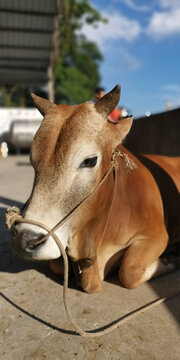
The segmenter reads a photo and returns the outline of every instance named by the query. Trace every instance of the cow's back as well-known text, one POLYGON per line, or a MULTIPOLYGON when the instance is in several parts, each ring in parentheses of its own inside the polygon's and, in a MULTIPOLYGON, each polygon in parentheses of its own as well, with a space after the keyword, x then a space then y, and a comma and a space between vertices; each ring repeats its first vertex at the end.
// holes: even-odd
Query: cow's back
POLYGON ((179 192, 180 192, 180 157, 172 157, 156 155, 144 155, 163 168, 167 173, 173 180, 179 192))
POLYGON ((168 233, 171 241, 180 241, 180 198, 179 194, 180 190, 180 157, 169 157, 157 155, 144 155, 138 157, 141 162, 146 166, 153 176, 159 189, 163 203, 164 209, 164 215, 168 233))

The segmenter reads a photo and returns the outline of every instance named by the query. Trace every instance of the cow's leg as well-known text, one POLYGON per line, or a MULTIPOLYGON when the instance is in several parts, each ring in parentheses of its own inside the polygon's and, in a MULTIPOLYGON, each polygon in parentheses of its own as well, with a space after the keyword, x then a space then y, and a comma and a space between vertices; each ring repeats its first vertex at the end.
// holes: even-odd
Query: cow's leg
POLYGON ((134 288, 150 279, 150 278, 161 275, 174 270, 178 263, 172 260, 165 262, 161 259, 158 258, 162 253, 166 247, 167 241, 157 240, 153 241, 150 239, 135 241, 126 251, 123 257, 121 265, 119 271, 119 277, 122 285, 128 288, 134 288))
POLYGON ((99 273, 97 262, 97 259, 94 264, 88 269, 87 269, 83 271, 82 269, 82 273, 80 276, 80 285, 83 289, 85 291, 89 293, 96 293, 102 290, 102 282, 100 278, 99 273))
MULTIPOLYGON (((61 277, 65 276, 64 275, 64 264, 63 259, 61 256, 60 258, 53 260, 49 261, 49 266, 51 270, 54 274, 59 275, 61 277)), ((72 271, 70 263, 69 264, 69 275, 71 275, 72 271)))
MULTIPOLYGON (((78 273, 77 267, 76 263, 69 264, 69 273, 71 276, 72 272, 72 268, 77 280, 77 285, 82 287, 84 291, 85 291, 89 293, 94 293, 99 292, 102 288, 102 282, 99 276, 99 273, 97 265, 97 261, 88 269, 82 270, 82 273, 78 273)), ((50 268, 53 273, 62 277, 64 276, 64 263, 62 257, 59 258, 51 261, 49 263, 50 268)))

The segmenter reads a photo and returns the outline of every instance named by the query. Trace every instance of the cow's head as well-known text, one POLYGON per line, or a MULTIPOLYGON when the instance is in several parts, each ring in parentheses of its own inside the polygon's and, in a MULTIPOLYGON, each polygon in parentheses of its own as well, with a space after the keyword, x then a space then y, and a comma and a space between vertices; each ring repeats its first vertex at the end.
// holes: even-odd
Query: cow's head
MULTIPOLYGON (((124 138, 132 125, 132 117, 119 120, 118 125, 108 121, 108 116, 118 104, 120 95, 120 87, 116 86, 112 91, 99 100, 96 104, 88 103, 73 106, 63 105, 56 105, 33 94, 34 103, 45 118, 35 136, 32 146, 30 158, 35 174, 33 189, 30 197, 23 211, 23 218, 41 222, 52 228, 84 198, 94 189, 110 166, 112 151, 124 138)), ((92 196, 80 210, 76 211, 70 219, 60 228, 56 232, 67 251, 74 261, 85 258, 94 260, 96 255, 92 230, 93 220, 97 224, 98 216, 105 205, 104 197, 101 191, 92 196)), ((46 232, 34 225, 26 224, 17 224, 13 230, 12 241, 15 250, 26 258, 38 260, 58 258, 61 254, 59 248, 51 235, 44 241, 42 240, 46 232)))

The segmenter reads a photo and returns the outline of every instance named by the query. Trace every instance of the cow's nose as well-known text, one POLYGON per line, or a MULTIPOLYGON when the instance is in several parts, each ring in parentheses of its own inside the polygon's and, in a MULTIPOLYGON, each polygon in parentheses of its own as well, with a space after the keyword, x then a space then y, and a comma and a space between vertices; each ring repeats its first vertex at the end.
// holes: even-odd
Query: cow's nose
POLYGON ((23 251, 32 251, 45 241, 44 236, 45 238, 45 234, 41 233, 37 233, 32 231, 26 230, 25 230, 18 232, 19 231, 15 228, 13 228, 12 231, 11 235, 12 245, 15 251, 19 252, 20 250, 23 251))
POLYGON ((37 233, 30 231, 27 230, 22 232, 18 235, 18 238, 20 242, 23 249, 25 250, 30 249, 28 250, 33 250, 45 241, 44 239, 45 235, 41 233, 37 233))

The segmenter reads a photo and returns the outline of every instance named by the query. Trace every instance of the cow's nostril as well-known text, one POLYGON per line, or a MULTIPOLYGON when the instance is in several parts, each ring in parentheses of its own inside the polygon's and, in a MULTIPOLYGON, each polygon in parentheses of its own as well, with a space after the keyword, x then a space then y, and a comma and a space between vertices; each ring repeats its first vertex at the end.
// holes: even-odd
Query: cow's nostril
POLYGON ((25 231, 19 234, 19 239, 21 243, 23 249, 26 250, 33 250, 38 246, 44 242, 45 242, 45 235, 41 233, 37 233, 39 234, 29 231, 25 231))
POLYGON ((39 234, 39 235, 33 238, 32 239, 29 243, 29 247, 33 247, 32 248, 38 245, 39 245, 45 241, 45 235, 43 234, 39 234))
POLYGON ((26 226, 28 227, 16 225, 14 233, 12 231, 11 238, 11 242, 13 250, 24 258, 31 260, 45 260, 57 258, 62 255, 59 248, 49 233, 43 230, 34 227, 26 226))
POLYGON ((34 251, 42 244, 46 241, 45 234, 41 233, 37 233, 33 231, 25 229, 22 231, 18 231, 18 227, 13 227, 11 233, 11 242, 13 250, 20 255, 21 255, 25 258, 32 259, 34 251))
POLYGON ((27 247, 31 250, 32 250, 37 246, 34 244, 32 244, 27 247))

